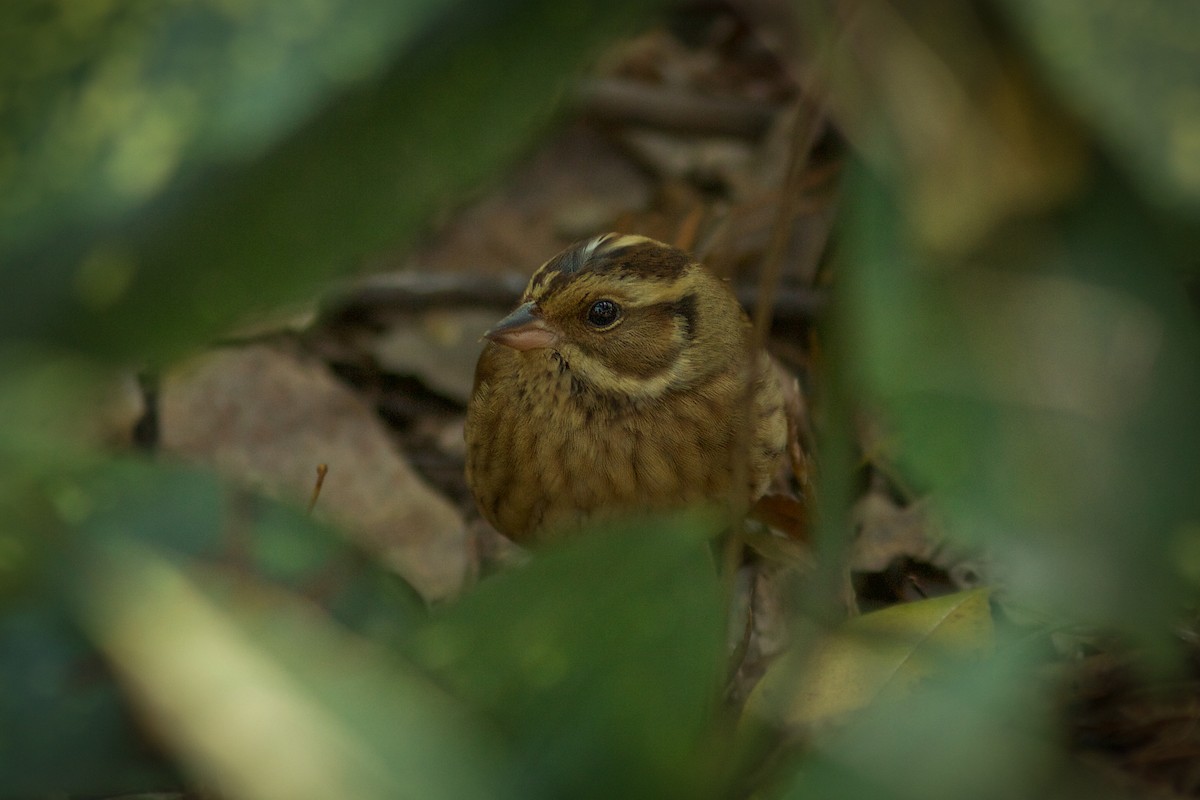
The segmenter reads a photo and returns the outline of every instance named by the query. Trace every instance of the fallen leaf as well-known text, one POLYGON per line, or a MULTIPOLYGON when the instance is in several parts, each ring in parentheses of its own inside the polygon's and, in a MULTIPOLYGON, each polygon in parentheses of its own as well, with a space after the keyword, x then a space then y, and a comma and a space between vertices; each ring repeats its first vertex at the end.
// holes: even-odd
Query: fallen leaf
POLYGON ((161 449, 169 455, 210 466, 240 483, 301 505, 310 499, 319 463, 329 467, 315 511, 316 516, 330 519, 356 541, 376 553, 429 600, 456 594, 466 575, 467 551, 464 521, 449 501, 427 486, 391 444, 387 430, 374 412, 319 363, 307 362, 276 347, 258 345, 209 353, 170 372, 162 381, 159 412, 161 449))
POLYGON ((771 493, 760 498, 751 509, 750 516, 774 529, 783 533, 791 540, 809 545, 811 544, 810 523, 808 508, 802 501, 787 495, 771 493))
POLYGON ((789 727, 801 727, 865 706, 880 698, 903 696, 917 684, 967 660, 991 652, 994 635, 987 590, 981 589, 895 606, 855 618, 818 641, 810 652, 794 653, 773 664, 748 701, 747 712, 758 718, 778 721, 789 727))
POLYGON ((83 624, 104 654, 149 726, 200 782, 222 796, 272 800, 337 797, 385 798, 403 795, 450 798, 504 796, 494 743, 467 710, 413 668, 341 627, 314 605, 244 574, 219 573, 182 565, 137 544, 117 541, 108 544, 91 565, 79 606, 83 624))
POLYGON ((379 365, 387 373, 416 377, 432 390, 465 406, 472 393, 475 365, 482 347, 482 334, 502 318, 505 312, 493 310, 433 310, 418 315, 399 318, 367 346, 379 365))
POLYGON ((903 508, 883 492, 870 491, 857 501, 851 511, 857 532, 852 553, 852 569, 865 572, 883 572, 897 559, 908 557, 921 561, 932 561, 937 549, 938 540, 931 536, 928 504, 920 502, 903 508))

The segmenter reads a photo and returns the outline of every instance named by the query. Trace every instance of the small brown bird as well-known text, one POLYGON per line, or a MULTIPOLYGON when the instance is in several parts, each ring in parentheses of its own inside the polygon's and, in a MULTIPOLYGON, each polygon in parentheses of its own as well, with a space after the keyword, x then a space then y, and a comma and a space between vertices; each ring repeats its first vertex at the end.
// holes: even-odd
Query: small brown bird
POLYGON ((467 479, 482 515, 501 532, 520 543, 539 543, 605 517, 719 501, 743 511, 764 492, 785 449, 786 423, 780 386, 764 352, 749 354, 750 324, 727 284, 677 248, 643 237, 608 233, 572 246, 546 263, 532 276, 517 308, 484 335, 489 340, 478 362, 466 425, 467 479))

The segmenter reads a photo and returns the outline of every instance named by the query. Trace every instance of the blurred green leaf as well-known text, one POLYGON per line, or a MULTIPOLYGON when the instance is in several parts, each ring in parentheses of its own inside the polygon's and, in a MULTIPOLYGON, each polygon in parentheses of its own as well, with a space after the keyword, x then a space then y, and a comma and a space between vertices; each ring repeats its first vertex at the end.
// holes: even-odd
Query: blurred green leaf
POLYGON ((32 0, 13 0, 1 6, 0 24, 7 57, 0 66, 5 137, 0 152, 22 156, 1 161, 0 183, 10 188, 0 199, 0 216, 17 223, 0 231, 0 250, 44 238, 61 226, 109 222, 138 208, 175 180, 208 165, 240 161, 251 157, 310 115, 332 93, 375 72, 426 25, 431 15, 454 5, 446 0, 395 3, 325 0, 297 3, 286 0, 241 0, 167 5, 139 0, 119 4, 90 0, 51 5, 32 0))
POLYGON ((217 477, 200 470, 150 464, 136 459, 115 460, 79 479, 79 489, 87 498, 88 513, 78 524, 76 533, 84 542, 123 537, 151 546, 170 556, 174 555, 256 576, 309 597, 356 631, 408 630, 425 616, 423 601, 397 577, 387 571, 334 532, 317 523, 300 510, 224 485, 217 477))
POLYGON ((790 800, 829 797, 883 800, 955 800, 966 797, 994 800, 1048 796, 1058 761, 1049 723, 1052 704, 1026 653, 1008 649, 1002 654, 952 674, 902 698, 869 706, 847 724, 817 737, 813 753, 799 763, 790 787, 780 795, 790 800))
POLYGON ((720 761, 705 757, 706 727, 712 723, 724 668, 724 610, 708 542, 713 522, 695 516, 652 520, 580 538, 552 551, 540 552, 526 568, 492 577, 438 616, 417 636, 414 658, 428 666, 457 695, 490 713, 511 748, 525 784, 522 795, 547 797, 708 796, 720 793, 720 761))
POLYGON ((308 603, 244 576, 225 574, 215 581, 196 570, 182 570, 147 550, 115 539, 99 549, 80 599, 83 621, 162 740, 169 744, 199 781, 232 798, 460 798, 505 796, 495 747, 461 707, 425 679, 339 627, 308 603))
POLYGON ((1088 120, 1120 160, 1128 165, 1150 202, 1194 217, 1200 214, 1200 5, 1189 0, 1149 3, 1130 3, 1117 0, 1059 0, 1051 4, 1034 0, 1003 0, 999 5, 1007 10, 1045 67, 1047 77, 1059 88, 1062 101, 1088 120))
POLYGON ((106 541, 134 541, 180 563, 207 568, 210 582, 257 579, 264 585, 286 588, 351 630, 385 644, 409 635, 425 612, 420 600, 402 582, 296 510, 224 488, 215 477, 198 471, 165 467, 130 459, 28 479, 4 496, 4 517, 14 523, 0 534, 0 662, 6 696, 0 706, 0 731, 22 731, 21 737, 0 736, 0 786, 11 787, 17 796, 58 792, 123 792, 164 788, 175 781, 131 717, 111 674, 74 624, 71 601, 87 607, 98 599, 77 593, 97 565, 93 557, 106 541))
POLYGON ((886 179, 908 224, 907 236, 932 252, 961 256, 974 249, 1008 219, 1052 209, 1079 192, 1095 154, 1087 131, 1048 90, 1013 43, 1003 40, 988 5, 947 0, 865 0, 859 6, 852 36, 845 29, 845 18, 835 6, 818 3, 800 4, 806 17, 805 36, 816 36, 828 50, 827 105, 858 158, 886 179))
POLYGON ((104 441, 106 420, 104 411, 114 380, 94 364, 76 355, 33 344, 25 345, 0 342, 0 442, 0 475, 17 467, 24 473, 53 471, 95 459, 95 451, 104 441))
POLYGON ((1200 515, 1200 431, 1194 423, 1195 403, 1200 394, 1200 350, 1194 316, 1178 278, 1180 255, 1161 243, 1154 227, 1117 178, 1100 175, 1089 195, 1055 218, 1011 225, 968 261, 940 261, 907 246, 901 214, 887 189, 859 169, 851 183, 846 331, 861 358, 859 375, 898 433, 904 464, 935 493, 956 538, 990 546, 1002 565, 1001 574, 1017 596, 1084 621, 1119 625, 1133 635, 1161 640, 1190 588, 1172 559, 1176 541, 1200 515))
POLYGON ((548 0, 439 4, 442 12, 432 21, 433 4, 315 0, 301 7, 275 0, 180 5, 144 3, 118 11, 92 2, 47 23, 27 1, 7 6, 10 38, 33 37, 36 59, 6 61, 4 112, 18 142, 0 140, 0 196, 7 198, 0 216, 0 334, 43 339, 106 354, 166 355, 215 333, 252 310, 312 296, 321 281, 363 255, 412 236, 432 211, 490 173, 546 122, 562 82, 602 43, 647 9, 635 2, 565 5, 548 0), (82 138, 60 154, 63 138, 82 138))
POLYGON ((43 797, 58 794, 106 796, 177 786, 179 779, 173 768, 160 758, 131 718, 124 698, 94 648, 74 626, 65 604, 46 592, 31 592, 19 603, 7 602, 0 614, 0 751, 0 798, 43 797))

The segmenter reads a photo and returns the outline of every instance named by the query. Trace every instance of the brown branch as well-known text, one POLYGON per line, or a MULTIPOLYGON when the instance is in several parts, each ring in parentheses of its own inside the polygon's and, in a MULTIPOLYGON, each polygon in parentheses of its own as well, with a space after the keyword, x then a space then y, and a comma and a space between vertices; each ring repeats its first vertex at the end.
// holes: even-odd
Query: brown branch
POLYGON ((758 138, 764 134, 781 109, 774 105, 745 99, 712 97, 680 90, 614 78, 583 80, 575 91, 575 99, 585 113, 602 122, 643 126, 663 130, 700 135, 727 135, 748 138, 758 138))
MULTIPOLYGON (((323 303, 320 318, 325 324, 348 323, 369 324, 396 313, 414 313, 435 309, 458 308, 493 308, 499 311, 513 307, 524 289, 527 277, 515 275, 490 276, 461 272, 431 273, 410 271, 374 275, 331 295, 323 303)), ((785 286, 775 289, 771 308, 773 320, 779 324, 801 324, 813 321, 825 306, 826 296, 822 290, 785 286)), ((761 289, 758 285, 735 285, 735 292, 745 308, 757 308, 761 289)))

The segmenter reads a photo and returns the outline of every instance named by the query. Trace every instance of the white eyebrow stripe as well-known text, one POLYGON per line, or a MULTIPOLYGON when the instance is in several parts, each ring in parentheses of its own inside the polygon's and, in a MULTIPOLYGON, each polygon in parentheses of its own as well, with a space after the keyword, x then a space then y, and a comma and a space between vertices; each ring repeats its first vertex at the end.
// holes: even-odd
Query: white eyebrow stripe
POLYGON ((584 247, 582 253, 581 263, 585 263, 592 258, 601 244, 614 237, 613 233, 606 233, 593 238, 584 247))
POLYGON ((645 236, 630 234, 622 235, 614 234, 610 234, 610 237, 614 237, 608 249, 617 249, 625 247, 630 247, 641 244, 660 244, 645 236))

